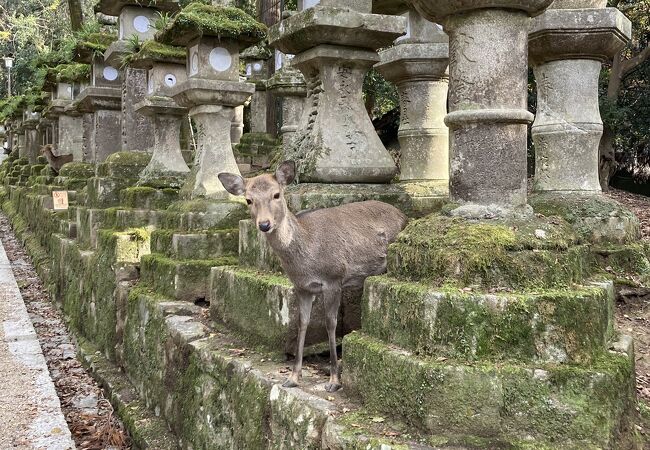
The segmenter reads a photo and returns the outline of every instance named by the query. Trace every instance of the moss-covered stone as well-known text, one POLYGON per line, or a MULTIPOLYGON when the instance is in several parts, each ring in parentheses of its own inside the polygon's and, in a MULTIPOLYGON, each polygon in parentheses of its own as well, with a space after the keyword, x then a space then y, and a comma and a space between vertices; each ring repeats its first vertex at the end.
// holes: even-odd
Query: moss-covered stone
POLYGON ((86 179, 95 176, 95 167, 93 164, 82 162, 69 162, 71 163, 64 164, 59 171, 59 175, 63 177, 67 177, 77 179, 86 179))
POLYGON ((100 177, 124 178, 131 179, 137 179, 139 174, 148 164, 152 155, 144 152, 139 152, 119 151, 111 154, 103 163, 99 164, 96 174, 100 177))
POLYGON ((580 237, 588 241, 596 243, 623 243, 636 241, 640 235, 639 222, 635 215, 629 210, 619 203, 602 195, 559 194, 555 193, 540 193, 529 196, 529 203, 534 209, 536 213, 549 217, 561 217, 569 223, 580 237))
POLYGON ((227 229, 193 233, 181 233, 170 230, 157 230, 152 233, 152 248, 155 253, 159 253, 171 258, 180 259, 212 259, 227 255, 235 255, 238 250, 238 230, 234 229, 227 229))
POLYGON ((232 256, 223 256, 219 258, 207 260, 174 260, 158 254, 152 254, 142 258, 141 265, 141 279, 158 293, 174 299, 193 302, 200 299, 206 299, 211 268, 214 267, 235 264, 237 259, 232 256))
POLYGON ((150 187, 139 186, 135 187, 129 187, 120 191, 120 205, 130 208, 149 209, 164 209, 178 199, 178 190, 169 188, 163 189, 157 189, 150 187))
POLYGON ((239 8, 209 5, 199 2, 193 2, 181 10, 167 26, 156 35, 156 40, 167 44, 184 46, 198 37, 207 36, 235 39, 241 42, 250 43, 255 43, 265 38, 267 29, 265 25, 258 22, 239 8))
POLYGON ((452 360, 439 361, 413 356, 360 333, 352 333, 345 337, 343 351, 345 390, 360 395, 367 407, 373 410, 402 417, 414 427, 458 441, 477 439, 487 448, 518 448, 525 443, 530 448, 589 449, 614 447, 619 429, 634 405, 634 365, 630 356, 610 353, 589 365, 528 365, 479 363, 468 365, 452 360))
POLYGON ((239 265, 261 271, 282 272, 281 264, 277 256, 273 252, 266 239, 254 224, 252 220, 242 220, 239 224, 239 265))
POLYGON ((149 65, 155 62, 178 64, 186 64, 186 54, 187 50, 183 47, 179 47, 168 45, 152 40, 147 40, 140 44, 138 51, 130 54, 126 55, 122 61, 124 65, 132 65, 136 64, 139 66, 149 65))
POLYGON ((70 63, 66 64, 62 64, 53 69, 56 74, 56 78, 58 82, 73 83, 88 81, 91 73, 91 68, 90 64, 78 63, 70 63))
POLYGON ((362 304, 362 329, 369 335, 421 355, 476 360, 500 360, 517 359, 527 361, 568 362, 588 362, 601 355, 613 333, 613 290, 611 282, 598 286, 545 291, 528 294, 516 294, 498 293, 490 294, 434 289, 419 283, 399 281, 383 276, 369 278, 366 282, 362 304))
POLYGON ((438 215, 431 215, 410 223, 389 248, 388 257, 388 274, 413 280, 425 280, 437 286, 461 287, 474 286, 485 288, 516 288, 533 289, 563 286, 582 281, 592 270, 593 263, 587 246, 579 245, 579 240, 568 224, 560 219, 542 220, 498 220, 474 221, 438 215))
POLYGON ((614 277, 620 282, 626 279, 629 284, 640 286, 650 287, 650 244, 646 242, 639 242, 622 245, 611 244, 607 245, 597 245, 592 248, 599 269, 610 276, 614 277))
MULTIPOLYGON (((217 201, 205 199, 197 199, 176 202, 169 206, 167 210, 169 213, 176 214, 180 229, 184 231, 200 231, 214 229, 227 229, 238 228, 239 221, 250 217, 247 206, 243 202, 221 201, 217 201)), ((174 228, 169 225, 164 228, 174 228)))

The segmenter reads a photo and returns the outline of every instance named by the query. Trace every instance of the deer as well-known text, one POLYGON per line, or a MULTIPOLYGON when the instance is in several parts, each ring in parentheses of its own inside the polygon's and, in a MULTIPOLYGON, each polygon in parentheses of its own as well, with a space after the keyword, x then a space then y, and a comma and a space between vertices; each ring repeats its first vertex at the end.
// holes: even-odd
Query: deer
POLYGON ((49 165, 54 171, 58 175, 62 166, 65 164, 73 161, 73 155, 71 154, 58 156, 53 153, 53 147, 50 143, 40 148, 40 153, 45 156, 47 160, 49 165))
POLYGON ((294 365, 291 374, 283 383, 284 387, 298 387, 301 379, 305 338, 310 320, 312 305, 316 298, 322 298, 326 315, 326 324, 330 353, 330 376, 325 388, 327 392, 335 392, 341 388, 340 375, 336 341, 336 333, 338 314, 343 289, 362 289, 366 277, 385 273, 388 246, 405 227, 407 219, 401 211, 389 204, 372 200, 345 204, 334 207, 304 211, 294 215, 289 209, 284 196, 285 188, 294 181, 296 173, 295 162, 285 161, 279 165, 274 175, 269 173, 246 179, 239 175, 225 172, 217 175, 227 192, 236 196, 244 196, 256 227, 264 234, 270 246, 279 259, 284 272, 293 285, 297 300, 299 322, 294 365))

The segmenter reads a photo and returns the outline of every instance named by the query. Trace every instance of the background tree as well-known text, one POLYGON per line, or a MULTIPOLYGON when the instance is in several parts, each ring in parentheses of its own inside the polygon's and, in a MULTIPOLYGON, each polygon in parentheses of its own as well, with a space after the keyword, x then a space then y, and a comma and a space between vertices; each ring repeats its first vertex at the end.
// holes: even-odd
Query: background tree
POLYGON ((604 123, 604 132, 600 147, 600 172, 601 186, 606 190, 613 175, 620 169, 634 176, 637 181, 646 182, 650 177, 650 0, 610 0, 609 5, 620 9, 633 22, 633 37, 629 45, 616 55, 611 65, 605 65, 601 79, 601 112, 604 123))

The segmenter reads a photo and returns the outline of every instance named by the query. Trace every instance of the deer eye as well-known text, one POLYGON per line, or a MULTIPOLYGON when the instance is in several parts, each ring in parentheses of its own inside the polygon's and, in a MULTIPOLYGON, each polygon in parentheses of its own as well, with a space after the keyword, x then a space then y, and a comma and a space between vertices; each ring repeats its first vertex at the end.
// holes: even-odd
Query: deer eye
POLYGON ((280 193, 275 193, 277 194, 274 194, 273 198, 275 199, 279 199, 280 197, 280 193))
POLYGON ((246 201, 247 204, 250 205, 253 203, 252 200, 247 198, 246 201))

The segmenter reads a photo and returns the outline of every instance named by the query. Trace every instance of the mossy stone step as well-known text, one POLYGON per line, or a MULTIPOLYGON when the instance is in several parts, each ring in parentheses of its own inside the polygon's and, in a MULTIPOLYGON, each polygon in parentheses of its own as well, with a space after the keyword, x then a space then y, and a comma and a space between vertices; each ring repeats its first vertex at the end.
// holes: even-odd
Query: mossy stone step
POLYGON ((189 232, 202 232, 206 230, 227 229, 237 228, 240 220, 249 218, 250 216, 245 203, 237 201, 219 201, 204 199, 178 201, 169 206, 166 211, 171 217, 173 216, 178 224, 177 226, 165 226, 169 229, 175 228, 180 231, 189 232))
POLYGON ((561 217, 569 223, 580 237, 592 243, 630 243, 638 241, 640 237, 640 226, 638 218, 627 208, 618 202, 599 193, 593 195, 547 192, 549 193, 535 193, 529 197, 529 203, 537 213, 549 217, 561 217))
POLYGON ((389 184, 323 184, 305 183, 291 186, 287 188, 285 195, 289 208, 295 212, 312 209, 333 207, 348 203, 369 200, 376 200, 388 203, 400 209, 408 216, 417 217, 433 212, 439 211, 448 201, 448 183, 435 182, 420 182, 389 184))
POLYGON ((170 230, 156 230, 152 232, 152 251, 176 259, 208 259, 215 258, 226 255, 236 254, 238 250, 238 231, 235 229, 228 229, 224 230, 218 230, 194 233, 181 233, 170 230))
POLYGON ((141 171, 147 166, 151 158, 151 154, 143 152, 138 152, 121 151, 112 154, 103 162, 97 166, 97 176, 102 177, 118 179, 132 179, 137 180, 141 171))
POLYGON ((417 357, 407 351, 393 347, 357 331, 346 336, 343 343, 343 383, 347 392, 361 397, 366 407, 380 414, 388 414, 403 418, 412 426, 447 438, 441 445, 474 443, 471 448, 591 449, 614 448, 617 434, 634 408, 635 396, 634 364, 631 339, 627 339, 618 346, 623 352, 607 352, 591 365, 534 365, 482 362, 470 365, 451 360, 417 357))
POLYGON ((138 179, 101 177, 93 177, 84 182, 87 186, 87 206, 95 208, 103 208, 116 207, 120 205, 120 193, 122 190, 135 185, 138 179))
POLYGON ((164 209, 178 199, 178 189, 167 188, 161 189, 156 189, 151 187, 140 186, 136 187, 128 187, 120 192, 120 201, 121 205, 129 208, 142 209, 164 209))
POLYGON ((239 264, 243 266, 263 271, 274 272, 280 273, 282 270, 280 262, 268 243, 266 238, 255 225, 252 220, 243 220, 239 222, 239 264))
POLYGON ((565 286, 581 282, 594 271, 594 261, 587 245, 582 243, 569 224, 560 218, 516 220, 487 220, 475 221, 435 214, 410 222, 389 248, 387 260, 388 275, 417 281, 424 280, 436 286, 527 289, 534 290, 565 286))
POLYGON ((595 256, 599 268, 618 279, 624 279, 630 282, 641 286, 650 287, 650 242, 638 242, 619 245, 613 244, 597 245, 593 246, 592 250, 595 256))
POLYGON ((144 283, 153 288, 155 292, 173 299, 192 302, 199 300, 205 300, 208 296, 208 288, 211 269, 217 266, 232 265, 236 263, 236 258, 232 256, 224 256, 215 259, 201 260, 175 260, 159 254, 152 254, 141 257, 141 278, 144 283))
POLYGON ((458 289, 442 290, 417 283, 400 281, 384 276, 367 278, 362 303, 362 329, 369 335, 421 355, 472 360, 497 360, 513 359, 525 361, 566 362, 587 362, 599 356, 605 349, 613 333, 614 292, 612 282, 605 282, 595 285, 529 293, 498 293, 464 292, 458 289))
MULTIPOLYGON (((211 317, 241 333, 243 337, 253 344, 262 345, 274 351, 283 351, 288 354, 294 354, 299 322, 297 300, 291 283, 288 278, 277 274, 261 272, 246 268, 234 267, 214 267, 211 272, 209 294, 211 317)), ((339 315, 337 335, 341 336, 352 329, 358 328, 359 320, 358 295, 349 294, 344 296, 339 315)), ((306 346, 327 341, 326 320, 322 299, 316 299, 314 303, 306 339, 306 346)))

